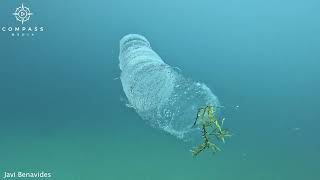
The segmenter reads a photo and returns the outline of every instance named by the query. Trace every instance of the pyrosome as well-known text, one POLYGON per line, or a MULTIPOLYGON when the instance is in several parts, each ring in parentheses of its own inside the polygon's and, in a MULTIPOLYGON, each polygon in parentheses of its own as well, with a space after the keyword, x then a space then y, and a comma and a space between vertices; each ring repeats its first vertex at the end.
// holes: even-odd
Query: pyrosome
POLYGON ((210 105, 219 110, 219 103, 218 99, 204 83, 197 82, 183 76, 181 73, 164 62, 161 58, 152 48, 148 40, 143 36, 136 34, 130 34, 123 37, 120 41, 120 52, 119 56, 121 75, 120 77, 124 92, 131 108, 132 106, 142 119, 148 121, 151 126, 167 132, 183 140, 189 140, 199 133, 199 129, 192 127, 195 121, 198 109, 210 105))

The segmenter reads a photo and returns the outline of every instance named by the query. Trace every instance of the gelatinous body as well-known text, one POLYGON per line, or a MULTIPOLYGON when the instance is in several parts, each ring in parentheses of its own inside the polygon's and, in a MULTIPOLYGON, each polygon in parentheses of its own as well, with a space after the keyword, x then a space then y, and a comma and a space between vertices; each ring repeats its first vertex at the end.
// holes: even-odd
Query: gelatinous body
POLYGON ((120 42, 120 47, 119 64, 121 71, 121 80, 124 92, 127 97, 130 104, 143 119, 149 121, 152 126, 165 131, 179 138, 186 140, 195 137, 194 133, 198 135, 202 132, 198 128, 193 126, 199 108, 210 105, 218 111, 219 107, 219 102, 217 98, 205 84, 186 78, 169 65, 165 63, 155 51, 153 51, 149 42, 145 37, 135 34, 129 34, 122 38, 120 42))

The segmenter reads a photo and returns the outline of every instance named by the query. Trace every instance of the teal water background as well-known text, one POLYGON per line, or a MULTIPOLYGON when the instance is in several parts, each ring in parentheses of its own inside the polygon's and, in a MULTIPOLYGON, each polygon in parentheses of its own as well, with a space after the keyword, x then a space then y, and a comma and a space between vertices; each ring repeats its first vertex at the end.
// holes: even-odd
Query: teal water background
POLYGON ((46 171, 54 173, 51 179, 64 180, 101 180, 193 180, 197 179, 210 180, 214 179, 227 180, 320 180, 319 164, 320 156, 319 128, 320 124, 320 61, 320 10, 320 2, 316 0, 249 0, 235 1, 201 0, 197 1, 167 0, 158 1, 138 0, 75 1, 51 0, 26 0, 22 1, 2 0, 0 4, 0 26, 20 26, 11 13, 23 2, 34 14, 26 26, 46 26, 46 31, 33 37, 17 38, 0 31, 0 177, 4 171, 46 171), (235 135, 222 146, 223 151, 213 156, 207 153, 193 159, 189 151, 189 145, 161 131, 153 129, 120 99, 125 97, 119 79, 120 71, 118 65, 119 39, 129 33, 138 33, 147 37, 155 51, 169 64, 180 68, 185 76, 204 82, 212 89, 226 109, 224 114, 227 118, 226 125, 235 135))

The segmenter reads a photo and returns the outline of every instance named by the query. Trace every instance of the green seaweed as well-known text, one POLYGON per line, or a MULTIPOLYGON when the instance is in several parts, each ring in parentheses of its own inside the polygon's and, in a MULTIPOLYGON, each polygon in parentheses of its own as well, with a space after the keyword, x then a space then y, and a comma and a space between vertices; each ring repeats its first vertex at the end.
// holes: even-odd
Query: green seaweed
POLYGON ((201 134, 203 141, 204 142, 199 145, 191 150, 193 156, 197 156, 198 155, 205 150, 208 149, 214 153, 214 154, 219 151, 221 151, 221 149, 213 142, 220 141, 224 143, 225 143, 225 138, 230 137, 232 136, 228 130, 223 128, 223 123, 224 125, 225 118, 222 119, 221 124, 220 123, 216 115, 217 114, 215 108, 212 106, 207 106, 203 108, 199 108, 196 119, 193 125, 193 127, 198 126, 201 130, 201 134), (208 132, 211 131, 211 133, 208 132))

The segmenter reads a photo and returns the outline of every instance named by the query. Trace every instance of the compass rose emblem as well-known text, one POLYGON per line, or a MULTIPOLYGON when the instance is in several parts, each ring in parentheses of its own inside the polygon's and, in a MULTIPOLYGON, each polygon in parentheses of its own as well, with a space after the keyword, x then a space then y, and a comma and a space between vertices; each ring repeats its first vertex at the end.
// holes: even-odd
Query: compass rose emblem
POLYGON ((15 16, 16 20, 22 23, 23 25, 24 23, 24 22, 28 21, 33 13, 31 13, 30 9, 22 4, 20 7, 16 8, 15 12, 12 14, 15 16))

